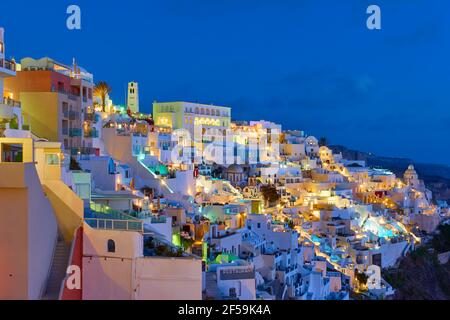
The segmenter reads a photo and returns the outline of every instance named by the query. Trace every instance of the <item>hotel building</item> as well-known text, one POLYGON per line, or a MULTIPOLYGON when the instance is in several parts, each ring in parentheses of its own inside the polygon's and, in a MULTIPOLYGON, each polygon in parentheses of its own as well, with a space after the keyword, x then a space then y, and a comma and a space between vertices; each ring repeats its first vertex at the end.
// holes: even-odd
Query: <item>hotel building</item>
MULTIPOLYGON (((153 116, 156 126, 163 128, 170 128, 171 130, 184 129, 190 134, 190 138, 181 143, 183 147, 192 150, 183 153, 183 157, 194 159, 194 157, 199 164, 205 160, 210 160, 211 157, 203 153, 205 149, 205 144, 215 141, 214 145, 220 148, 224 146, 226 142, 227 131, 230 127, 231 121, 231 108, 218 106, 184 102, 177 102, 159 103, 155 102, 153 105, 153 116)), ((179 144, 182 139, 178 137, 179 144)), ((224 150, 222 156, 226 156, 224 150)), ((220 155, 215 156, 220 157, 220 155)))
POLYGON ((218 106, 186 102, 177 102, 159 103, 155 102, 153 105, 153 117, 155 121, 155 125, 162 127, 169 127, 173 130, 180 129, 187 129, 193 137, 194 131, 194 127, 202 125, 204 129, 217 129, 216 133, 224 133, 224 131, 230 127, 231 117, 231 108, 218 106))
POLYGON ((40 138, 44 138, 50 141, 61 141, 66 152, 73 155, 80 154, 93 154, 97 152, 92 146, 92 139, 99 135, 92 125, 96 120, 94 114, 92 99, 93 93, 93 76, 75 63, 71 66, 64 65, 49 58, 44 58, 37 60, 30 58, 21 59, 21 71, 18 71, 16 77, 10 78, 5 81, 5 87, 10 96, 20 101, 25 118, 26 125, 31 125, 33 134, 40 138))

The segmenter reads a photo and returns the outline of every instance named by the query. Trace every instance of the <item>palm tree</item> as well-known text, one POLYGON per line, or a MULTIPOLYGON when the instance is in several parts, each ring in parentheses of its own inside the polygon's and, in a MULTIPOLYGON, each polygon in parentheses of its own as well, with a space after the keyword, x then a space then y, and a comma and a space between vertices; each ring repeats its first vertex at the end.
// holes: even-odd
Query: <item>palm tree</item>
POLYGON ((94 89, 94 96, 96 96, 100 98, 102 102, 102 111, 105 112, 106 106, 106 96, 110 94, 112 90, 110 86, 105 82, 103 81, 99 81, 96 85, 94 89))

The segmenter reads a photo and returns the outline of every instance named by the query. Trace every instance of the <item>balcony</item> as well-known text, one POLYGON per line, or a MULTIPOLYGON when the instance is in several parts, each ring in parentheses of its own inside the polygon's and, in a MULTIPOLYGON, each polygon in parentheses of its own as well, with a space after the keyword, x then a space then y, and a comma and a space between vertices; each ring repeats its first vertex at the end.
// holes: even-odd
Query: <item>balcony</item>
POLYGON ((165 224, 167 221, 167 217, 165 216, 152 216, 151 219, 151 223, 154 224, 165 224))
POLYGON ((81 147, 79 148, 71 148, 71 155, 75 156, 78 155, 94 155, 98 154, 98 148, 86 147, 81 147))
POLYGON ((77 128, 70 128, 69 131, 69 136, 72 137, 81 137, 82 131, 81 129, 77 128))
POLYGON ((98 119, 95 113, 85 113, 84 116, 84 120, 93 122, 97 122, 98 119))
POLYGON ((90 129, 84 132, 84 137, 87 138, 98 138, 99 136, 98 131, 95 129, 90 129))
POLYGON ((11 71, 7 73, 9 74, 10 73, 13 75, 16 71, 16 65, 15 63, 5 59, 0 59, 0 68, 7 69, 5 70, 11 71))
POLYGON ((51 87, 51 92, 56 92, 58 93, 67 95, 67 97, 71 100, 77 101, 80 96, 81 95, 77 94, 68 91, 63 87, 59 87, 57 88, 54 86, 51 87))
POLYGON ((77 101, 80 96, 69 93, 68 95, 67 93, 67 95, 70 100, 77 101))
POLYGON ((16 107, 19 108, 21 107, 21 103, 19 101, 15 101, 15 100, 4 97, 3 99, 0 99, 0 104, 5 105, 12 107, 16 107))
POLYGON ((80 119, 80 113, 75 111, 71 110, 68 115, 69 115, 69 120, 76 120, 80 119))
POLYGON ((102 209, 102 211, 94 211, 91 204, 91 208, 86 210, 84 216, 84 220, 87 224, 93 228, 98 229, 110 230, 127 231, 131 231, 143 233, 144 229, 143 226, 143 222, 128 215, 124 213, 107 208, 102 209))

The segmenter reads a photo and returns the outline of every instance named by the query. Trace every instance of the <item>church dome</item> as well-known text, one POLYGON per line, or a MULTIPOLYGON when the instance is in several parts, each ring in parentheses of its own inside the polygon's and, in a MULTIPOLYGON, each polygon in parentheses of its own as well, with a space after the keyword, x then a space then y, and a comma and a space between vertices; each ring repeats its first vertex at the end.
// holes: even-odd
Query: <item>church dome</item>
POLYGON ((228 173, 243 173, 243 169, 240 165, 236 164, 233 164, 229 166, 226 171, 228 173))

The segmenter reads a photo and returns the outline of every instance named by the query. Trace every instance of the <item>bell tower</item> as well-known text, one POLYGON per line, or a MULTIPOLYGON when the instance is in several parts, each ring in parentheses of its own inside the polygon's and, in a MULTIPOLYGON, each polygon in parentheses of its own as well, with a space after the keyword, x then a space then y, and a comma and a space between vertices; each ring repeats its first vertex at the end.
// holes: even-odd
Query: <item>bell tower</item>
POLYGON ((138 83, 136 82, 129 82, 128 84, 127 97, 127 108, 133 113, 138 113, 139 111, 139 100, 138 83))

